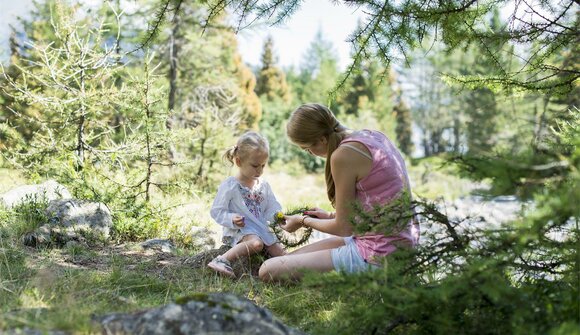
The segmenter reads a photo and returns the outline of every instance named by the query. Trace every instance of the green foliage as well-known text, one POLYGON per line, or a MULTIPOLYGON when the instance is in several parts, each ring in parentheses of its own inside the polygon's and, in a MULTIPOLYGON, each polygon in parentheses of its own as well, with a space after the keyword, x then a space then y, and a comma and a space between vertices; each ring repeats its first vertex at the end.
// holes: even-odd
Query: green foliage
POLYGON ((393 236, 397 235, 406 229, 415 216, 410 192, 403 192, 388 203, 384 205, 376 205, 369 209, 365 209, 361 203, 355 201, 352 205, 352 210, 353 214, 350 220, 354 228, 354 232, 358 235, 363 235, 367 233, 379 233, 388 236, 393 236))
POLYGON ((19 238, 26 233, 31 232, 42 225, 48 223, 48 218, 46 214, 46 208, 48 207, 48 203, 44 197, 27 196, 19 203, 10 210, 2 209, 0 211, 0 235, 3 235, 7 237, 19 238))
POLYGON ((115 211, 112 235, 112 239, 118 241, 141 241, 159 237, 167 225, 169 219, 166 213, 166 209, 161 208, 145 203, 129 203, 125 205, 125 209, 119 208, 115 211))
POLYGON ((265 95, 268 101, 271 101, 276 99, 280 99, 286 103, 290 101, 291 97, 288 85, 286 81, 284 72, 277 68, 274 53, 273 39, 269 35, 264 45, 262 57, 262 65, 257 77, 257 81, 255 90, 257 95, 260 96, 265 95))
POLYGON ((402 99, 400 96, 397 104, 394 108, 394 112, 396 120, 396 126, 395 130, 397 142, 399 148, 402 152, 408 156, 412 155, 414 149, 414 145, 412 139, 412 123, 411 112, 409 108, 402 99))
POLYGON ((289 154, 292 146, 287 139, 286 136, 281 136, 281 132, 285 132, 286 119, 287 120, 291 112, 290 107, 280 99, 269 100, 263 96, 261 98, 263 109, 263 113, 259 129, 260 133, 268 139, 270 147, 270 162, 278 161, 285 162, 291 161, 295 158, 289 154))
POLYGON ((107 121, 110 117, 108 111, 112 110, 111 101, 115 101, 118 91, 103 84, 111 74, 116 71, 114 62, 102 40, 104 27, 95 23, 91 24, 89 18, 76 16, 76 8, 67 6, 60 2, 55 2, 51 7, 51 23, 54 28, 54 38, 53 43, 43 40, 29 49, 18 61, 12 64, 19 71, 13 76, 5 75, 7 86, 6 93, 21 106, 32 106, 43 111, 39 115, 29 113, 26 107, 21 115, 34 132, 31 134, 23 133, 28 139, 26 149, 21 152, 10 151, 14 162, 22 166, 34 165, 37 171, 48 168, 52 161, 51 156, 67 156, 74 152, 76 169, 82 169, 90 152, 100 145, 109 129, 107 121), (29 86, 29 79, 34 84, 29 86))

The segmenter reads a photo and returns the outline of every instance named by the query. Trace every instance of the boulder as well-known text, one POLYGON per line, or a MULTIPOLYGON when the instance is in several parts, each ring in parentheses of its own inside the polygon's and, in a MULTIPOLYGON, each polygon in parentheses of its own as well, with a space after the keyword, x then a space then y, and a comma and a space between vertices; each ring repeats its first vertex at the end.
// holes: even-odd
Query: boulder
POLYGON ((54 200, 50 202, 46 210, 46 215, 49 221, 36 230, 23 236, 23 244, 34 247, 47 246, 54 246, 61 247, 72 241, 79 242, 84 244, 87 237, 103 239, 108 239, 110 235, 110 231, 113 225, 111 213, 106 205, 101 203, 75 199, 69 199, 65 200, 54 200))
POLYGON ((266 309, 259 307, 249 300, 229 293, 202 293, 178 299, 173 303, 159 307, 132 313, 115 313, 93 318, 101 326, 104 334, 148 334, 152 335, 203 334, 247 334, 292 335, 305 334, 300 331, 287 326, 278 320, 266 309))
POLYGON ((0 196, 0 204, 7 208, 12 208, 22 203, 33 201, 48 201, 60 199, 67 199, 71 198, 71 194, 64 186, 53 180, 49 180, 43 183, 31 185, 25 185, 17 187, 1 195, 0 196))

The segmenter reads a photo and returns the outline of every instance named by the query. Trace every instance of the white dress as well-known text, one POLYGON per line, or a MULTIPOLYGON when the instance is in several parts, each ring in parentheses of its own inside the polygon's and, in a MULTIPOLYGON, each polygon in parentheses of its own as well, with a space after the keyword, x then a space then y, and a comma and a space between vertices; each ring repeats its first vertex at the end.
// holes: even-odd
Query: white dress
POLYGON ((219 224, 223 227, 223 231, 224 243, 233 246, 237 244, 243 236, 252 234, 259 236, 265 245, 269 246, 279 241, 268 226, 268 221, 272 221, 275 214, 283 209, 277 200, 269 185, 266 181, 259 179, 257 183, 251 189, 240 184, 238 180, 234 177, 230 176, 220 184, 210 212, 211 217, 219 224), (233 224, 232 217, 236 214, 244 216, 245 227, 239 228, 233 224))

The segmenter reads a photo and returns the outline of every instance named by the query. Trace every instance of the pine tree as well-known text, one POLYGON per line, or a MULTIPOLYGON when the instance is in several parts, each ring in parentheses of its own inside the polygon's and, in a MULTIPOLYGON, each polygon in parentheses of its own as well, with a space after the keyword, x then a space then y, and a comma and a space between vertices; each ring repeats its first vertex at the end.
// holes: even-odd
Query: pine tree
POLYGON ((265 95, 268 101, 273 101, 280 98, 283 102, 287 103, 291 100, 288 84, 287 84, 284 72, 277 68, 274 52, 273 38, 269 35, 265 41, 261 60, 262 65, 257 77, 257 82, 255 90, 257 95, 260 96, 265 95))
MULTIPOLYGON (((496 118, 499 113, 497 104, 495 94, 490 88, 484 87, 472 89, 468 94, 465 99, 469 121, 466 130, 467 144, 467 148, 470 153, 484 152, 488 152, 496 145, 496 136, 498 127, 496 118)), ((476 58, 474 64, 468 71, 468 75, 477 75, 482 76, 504 71, 506 64, 500 64, 499 60, 488 60, 476 58)), ((490 29, 498 34, 503 34, 503 29, 500 17, 499 10, 495 10, 490 21, 490 29)), ((476 53, 492 52, 499 53, 502 46, 497 43, 485 46, 486 50, 478 49, 476 53)))
POLYGON ((402 98, 400 93, 398 97, 398 102, 394 108, 394 112, 396 119, 396 127, 395 129, 398 146, 402 152, 408 156, 412 155, 414 149, 414 145, 412 139, 412 126, 411 111, 402 98))

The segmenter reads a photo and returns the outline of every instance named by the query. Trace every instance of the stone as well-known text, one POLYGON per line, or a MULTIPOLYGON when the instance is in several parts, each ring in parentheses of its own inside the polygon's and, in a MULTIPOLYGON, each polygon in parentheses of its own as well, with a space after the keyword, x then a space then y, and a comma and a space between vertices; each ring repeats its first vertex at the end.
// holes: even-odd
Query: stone
POLYGON ((53 180, 49 180, 43 183, 31 185, 25 185, 17 187, 1 195, 0 196, 0 203, 5 207, 10 209, 23 203, 34 201, 38 202, 41 201, 48 201, 60 199, 68 199, 72 197, 69 191, 64 186, 53 180))
POLYGON ((153 335, 202 334, 242 334, 297 335, 305 333, 287 326, 275 318, 269 310, 258 306, 249 300, 229 293, 202 293, 177 299, 176 302, 159 307, 132 313, 115 313, 93 318, 102 328, 104 334, 148 334, 153 335))
POLYGON ((202 251, 207 251, 215 248, 216 244, 214 237, 214 234, 209 228, 193 226, 190 230, 189 234, 191 237, 192 248, 202 251))
POLYGON ((110 236, 110 231, 113 225, 112 216, 107 206, 101 203, 75 199, 66 199, 64 200, 54 200, 50 202, 46 210, 46 215, 49 221, 32 232, 23 235, 22 240, 23 244, 32 247, 62 247, 73 241, 85 246, 88 239, 108 239, 110 236))
POLYGON ((166 253, 172 253, 176 250, 173 244, 170 240, 164 239, 154 238, 156 239, 150 239, 140 244, 143 249, 146 250, 150 249, 166 253))

